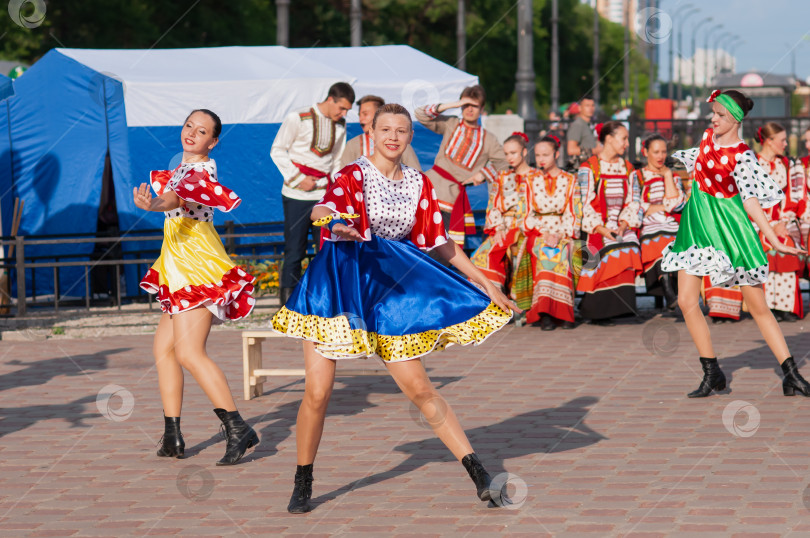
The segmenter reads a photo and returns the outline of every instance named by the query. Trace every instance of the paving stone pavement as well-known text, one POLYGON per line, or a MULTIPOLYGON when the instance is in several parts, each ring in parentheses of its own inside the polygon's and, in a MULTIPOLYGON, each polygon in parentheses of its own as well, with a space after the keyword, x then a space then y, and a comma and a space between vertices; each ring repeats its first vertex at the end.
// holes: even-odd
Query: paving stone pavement
MULTIPOLYGON (((294 421, 304 385, 300 378, 271 378, 262 397, 246 402, 241 399, 241 344, 239 330, 215 332, 209 338, 209 352, 225 370, 243 416, 258 430, 263 442, 236 467, 215 467, 224 450, 211 404, 188 374, 183 419, 187 459, 173 460, 154 456, 163 425, 149 335, 0 343, 0 527, 2 536, 256 536, 449 537, 478 536, 777 537, 810 535, 809 443, 810 399, 782 396, 780 371, 752 320, 712 327, 717 350, 732 390, 700 401, 684 397, 700 382, 699 362, 683 322, 655 317, 647 322, 540 332, 538 328, 509 326, 478 348, 452 348, 425 359, 431 377, 456 412, 490 473, 510 480, 505 488, 513 504, 491 508, 477 500, 471 480, 387 377, 338 377, 315 470, 315 511, 302 516, 285 513, 295 467, 294 421)), ((300 342, 276 338, 265 343, 265 367, 301 367, 300 342)), ((782 325, 797 361, 809 378, 810 321, 782 325)))

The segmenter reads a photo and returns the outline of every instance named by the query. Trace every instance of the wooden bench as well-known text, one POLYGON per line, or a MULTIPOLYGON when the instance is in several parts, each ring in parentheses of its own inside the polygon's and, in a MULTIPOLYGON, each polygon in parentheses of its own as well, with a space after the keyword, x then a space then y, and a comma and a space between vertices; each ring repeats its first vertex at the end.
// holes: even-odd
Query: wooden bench
MULTIPOLYGON (((305 373, 305 368, 279 369, 262 369, 262 342, 267 338, 285 337, 285 335, 269 330, 246 330, 242 332, 243 354, 243 375, 244 399, 248 400, 260 396, 263 392, 263 385, 266 376, 294 376, 303 377, 305 373)), ((388 375, 388 371, 384 369, 348 369, 338 368, 335 374, 339 376, 377 375, 388 375)))

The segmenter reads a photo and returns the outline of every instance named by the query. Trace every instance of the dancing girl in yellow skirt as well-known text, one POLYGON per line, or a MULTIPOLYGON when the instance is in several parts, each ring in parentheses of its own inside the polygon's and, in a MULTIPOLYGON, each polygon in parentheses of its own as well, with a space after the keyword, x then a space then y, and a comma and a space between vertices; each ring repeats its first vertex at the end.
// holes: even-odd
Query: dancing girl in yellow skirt
POLYGON ((253 308, 253 277, 231 262, 213 225, 214 210, 230 211, 239 205, 241 198, 218 182, 216 164, 208 155, 217 143, 221 128, 220 118, 208 109, 193 110, 182 127, 183 161, 174 171, 152 171, 150 181, 157 197, 152 197, 150 185, 142 184, 133 190, 135 205, 143 210, 165 212, 164 239, 160 255, 139 285, 149 293, 157 294, 162 311, 153 346, 164 413, 165 430, 157 456, 183 458, 185 445, 180 430, 180 417, 184 383, 183 368, 189 371, 215 406, 214 412, 222 423, 227 443, 226 454, 216 465, 232 465, 241 459, 247 449, 260 443, 257 434, 242 418, 237 410, 224 374, 206 353, 205 346, 212 323, 246 317, 253 308))

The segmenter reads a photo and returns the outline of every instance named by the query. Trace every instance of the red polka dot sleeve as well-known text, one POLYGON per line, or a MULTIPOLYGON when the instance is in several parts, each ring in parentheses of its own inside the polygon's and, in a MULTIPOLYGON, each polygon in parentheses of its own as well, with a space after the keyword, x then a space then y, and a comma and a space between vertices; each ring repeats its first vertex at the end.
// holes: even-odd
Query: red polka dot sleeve
POLYGON ((204 169, 190 168, 182 171, 179 167, 170 187, 184 201, 197 203, 216 208, 221 211, 228 212, 236 208, 241 203, 241 199, 234 192, 220 184, 217 179, 204 169))
POLYGON ((156 171, 151 171, 150 176, 150 183, 153 190, 156 194, 158 196, 162 195, 165 191, 167 185, 171 180, 173 173, 172 171, 164 170, 160 170, 156 171))
POLYGON ((447 242, 447 236, 438 204, 436 191, 427 176, 422 174, 423 185, 416 213, 415 223, 410 235, 410 240, 421 250, 428 251, 447 242))
MULTIPOLYGON (((315 205, 326 207, 332 211, 336 219, 339 215, 356 214, 360 216, 350 219, 346 219, 348 226, 358 231, 365 241, 372 239, 363 194, 363 176, 361 168, 355 164, 350 164, 335 174, 334 180, 321 200, 315 205)), ((327 228, 323 226, 321 236, 323 240, 331 241, 344 240, 339 237, 330 233, 327 228)))

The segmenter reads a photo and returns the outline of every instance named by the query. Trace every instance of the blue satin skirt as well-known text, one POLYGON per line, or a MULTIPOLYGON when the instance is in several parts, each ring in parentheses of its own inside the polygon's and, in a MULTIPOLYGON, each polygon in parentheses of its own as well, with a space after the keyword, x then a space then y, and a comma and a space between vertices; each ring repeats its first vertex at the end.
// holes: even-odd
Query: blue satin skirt
POLYGON ((488 296, 463 278, 427 256, 408 240, 393 241, 374 236, 368 242, 345 241, 327 242, 313 260, 284 307, 272 318, 273 329, 291 336, 313 341, 321 354, 331 359, 376 356, 391 362, 416 358, 452 343, 464 345, 481 343, 490 335, 508 323, 512 316, 492 303, 488 296))

